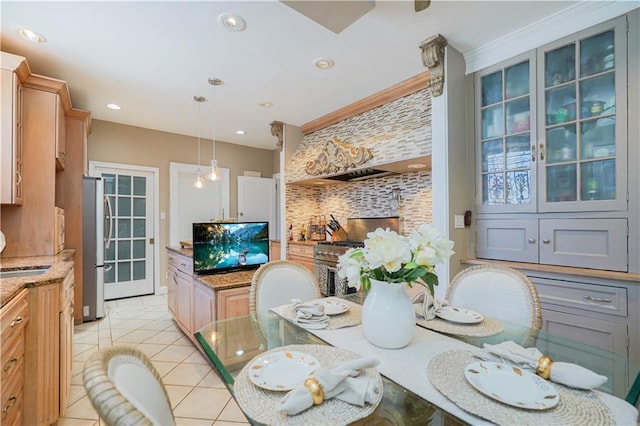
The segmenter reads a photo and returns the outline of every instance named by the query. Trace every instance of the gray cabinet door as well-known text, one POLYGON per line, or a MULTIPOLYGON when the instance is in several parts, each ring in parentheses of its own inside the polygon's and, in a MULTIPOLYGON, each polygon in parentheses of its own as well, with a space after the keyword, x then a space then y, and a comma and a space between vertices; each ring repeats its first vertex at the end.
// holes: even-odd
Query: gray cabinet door
POLYGON ((535 219, 524 220, 514 219, 482 219, 477 221, 477 256, 481 258, 516 261, 534 263, 538 263, 538 221, 535 219))
POLYGON ((621 218, 611 219, 541 219, 539 225, 540 248, 539 255, 539 263, 627 272, 628 266, 627 219, 621 218))

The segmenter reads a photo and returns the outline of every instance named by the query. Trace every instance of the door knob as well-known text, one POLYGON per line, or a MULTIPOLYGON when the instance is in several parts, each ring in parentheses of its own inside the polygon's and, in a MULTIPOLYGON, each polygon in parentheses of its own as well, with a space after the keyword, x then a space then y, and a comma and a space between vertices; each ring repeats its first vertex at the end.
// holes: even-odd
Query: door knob
POLYGON ((530 244, 534 244, 536 243, 536 239, 534 238, 529 238, 528 241, 530 244))

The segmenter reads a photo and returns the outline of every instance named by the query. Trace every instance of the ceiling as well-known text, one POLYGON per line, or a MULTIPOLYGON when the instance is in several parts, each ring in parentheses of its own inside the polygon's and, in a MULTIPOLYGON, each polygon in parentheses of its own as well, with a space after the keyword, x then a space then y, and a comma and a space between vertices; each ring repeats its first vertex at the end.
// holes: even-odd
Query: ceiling
MULTIPOLYGON (((370 11, 337 34, 286 5, 275 0, 187 2, 155 1, 17 2, 2 0, 1 5, 2 50, 26 57, 33 73, 67 81, 74 107, 91 112, 93 118, 174 133, 217 140, 275 150, 276 140, 270 133, 269 123, 275 120, 300 126, 425 71, 419 47, 420 42, 436 34, 444 36, 452 47, 465 54, 569 7, 578 2, 538 1, 432 1, 428 9, 415 13, 412 1, 377 1, 370 11), (238 14, 247 22, 243 32, 229 31, 217 22, 222 13, 238 14), (16 29, 25 27, 46 36, 46 43, 34 43, 20 37, 16 29), (330 58, 336 63, 332 69, 320 70, 312 64, 316 58, 330 58), (215 87, 207 83, 210 77, 220 78, 224 84, 215 87), (118 112, 106 108, 109 102, 123 106, 118 112), (196 95, 207 97, 207 102, 199 104, 192 99, 196 95), (270 109, 258 106, 263 101, 274 103, 270 109), (244 135, 235 134, 242 128, 244 135)), ((337 2, 326 2, 327 8, 336 6, 337 2)))

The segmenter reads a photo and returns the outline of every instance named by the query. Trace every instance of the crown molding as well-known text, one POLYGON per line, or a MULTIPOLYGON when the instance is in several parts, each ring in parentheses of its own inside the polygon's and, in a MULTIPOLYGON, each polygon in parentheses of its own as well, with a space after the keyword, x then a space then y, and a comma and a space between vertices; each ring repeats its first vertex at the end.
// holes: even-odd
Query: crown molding
POLYGON ((500 62, 527 51, 600 23, 617 17, 640 7, 637 1, 616 0, 610 1, 596 1, 584 0, 566 9, 520 29, 483 46, 469 51, 464 54, 466 66, 466 75, 500 62))

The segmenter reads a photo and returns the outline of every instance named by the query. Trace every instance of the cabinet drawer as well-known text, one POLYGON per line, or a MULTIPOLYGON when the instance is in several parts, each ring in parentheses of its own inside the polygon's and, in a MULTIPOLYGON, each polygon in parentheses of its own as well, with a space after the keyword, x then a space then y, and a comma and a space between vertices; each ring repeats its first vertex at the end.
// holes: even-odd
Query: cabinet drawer
POLYGON ((1 411, 0 424, 17 424, 16 420, 19 416, 22 409, 23 390, 24 380, 24 362, 16 363, 16 370, 7 380, 2 382, 1 401, 2 410, 1 411))
POLYGON ((544 305, 552 305, 561 306, 595 312, 603 313, 623 317, 627 317, 627 292, 626 288, 607 286, 602 286, 583 283, 570 282, 537 278, 531 278, 537 288, 541 303, 544 305))
POLYGON ((313 245, 307 245, 309 246, 301 245, 290 244, 288 247, 289 254, 292 256, 298 256, 302 257, 313 258, 313 245))
POLYGON ((627 248, 627 220, 619 218, 611 219, 548 219, 540 220, 540 262, 548 264, 628 272, 627 248))
POLYGON ((193 259, 186 256, 184 256, 174 253, 170 252, 168 254, 168 264, 173 266, 177 269, 186 274, 190 276, 193 274, 193 259))
POLYGON ((2 338, 3 342, 20 333, 24 328, 29 319, 28 290, 23 290, 4 307, 3 307, 0 315, 0 319, 2 334, 2 338))
POLYGON ((477 255, 481 258, 516 261, 534 263, 538 263, 537 226, 537 220, 533 219, 529 220, 517 220, 485 219, 477 221, 477 255))
POLYGON ((0 368, 2 368, 0 375, 2 383, 6 383, 9 378, 13 376, 24 362, 24 334, 16 334, 13 338, 5 340, 3 336, 0 358, 0 368))

